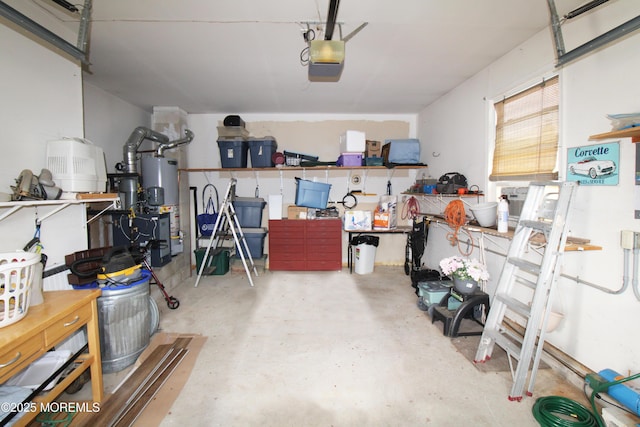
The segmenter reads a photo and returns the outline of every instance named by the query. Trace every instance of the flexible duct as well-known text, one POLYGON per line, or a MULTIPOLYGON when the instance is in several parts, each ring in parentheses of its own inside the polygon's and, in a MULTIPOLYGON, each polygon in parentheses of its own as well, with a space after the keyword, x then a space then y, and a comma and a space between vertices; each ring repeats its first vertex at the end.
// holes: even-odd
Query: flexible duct
POLYGON ((175 148, 181 145, 188 144, 193 140, 194 134, 189 129, 185 129, 186 136, 183 138, 163 144, 160 144, 156 152, 156 157, 164 157, 164 151, 166 150, 175 148))

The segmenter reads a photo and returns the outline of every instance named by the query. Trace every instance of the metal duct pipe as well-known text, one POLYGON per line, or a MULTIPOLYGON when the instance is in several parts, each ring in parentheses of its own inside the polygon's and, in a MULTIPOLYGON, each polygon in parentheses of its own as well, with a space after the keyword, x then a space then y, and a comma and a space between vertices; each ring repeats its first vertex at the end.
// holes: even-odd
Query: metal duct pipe
POLYGON ((145 127, 137 127, 132 133, 128 139, 124 147, 124 171, 128 173, 137 173, 137 151, 141 143, 146 139, 148 139, 161 144, 167 144, 169 141, 167 136, 161 133, 157 132, 145 127))
POLYGON ((193 140, 194 136, 193 132, 188 129, 185 129, 186 137, 170 142, 166 144, 160 144, 156 152, 156 157, 164 157, 164 151, 166 150, 175 148, 181 145, 188 144, 193 140))
POLYGON ((332 38, 336 22, 339 4, 339 0, 331 0, 329 6, 328 14, 327 23, 325 31, 325 40, 332 40, 332 38))

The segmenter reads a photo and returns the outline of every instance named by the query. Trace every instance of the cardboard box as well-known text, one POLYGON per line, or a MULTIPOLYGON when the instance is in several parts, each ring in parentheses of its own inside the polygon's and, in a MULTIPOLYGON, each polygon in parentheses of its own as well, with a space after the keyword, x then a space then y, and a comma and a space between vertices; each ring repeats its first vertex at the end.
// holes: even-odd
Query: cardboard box
POLYGON ((290 219, 307 219, 307 214, 308 208, 306 207, 302 207, 293 205, 289 205, 288 207, 287 214, 287 218, 290 219))
POLYGON ((380 200, 374 212, 374 229, 394 229, 397 225, 397 197, 385 195, 380 197, 380 200))
POLYGON ((382 145, 381 141, 366 140, 366 148, 365 157, 382 157, 382 145))
POLYGON ((373 222, 372 219, 372 211, 350 210, 344 212, 344 230, 349 231, 371 231, 373 222))

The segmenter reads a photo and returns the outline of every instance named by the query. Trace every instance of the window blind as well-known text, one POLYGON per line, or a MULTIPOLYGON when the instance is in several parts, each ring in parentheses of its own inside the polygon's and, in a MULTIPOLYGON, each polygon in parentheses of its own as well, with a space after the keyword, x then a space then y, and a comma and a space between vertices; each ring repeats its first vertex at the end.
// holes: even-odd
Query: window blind
POLYGON ((557 165, 559 129, 559 90, 558 77, 556 76, 524 91, 494 104, 496 115, 496 137, 492 172, 490 176, 490 181, 519 181, 554 180, 558 178, 557 165))

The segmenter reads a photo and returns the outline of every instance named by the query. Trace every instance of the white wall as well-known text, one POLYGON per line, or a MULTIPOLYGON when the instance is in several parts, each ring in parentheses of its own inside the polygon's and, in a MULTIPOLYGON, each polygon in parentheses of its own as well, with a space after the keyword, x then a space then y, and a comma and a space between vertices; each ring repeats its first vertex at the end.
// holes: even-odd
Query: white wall
POLYGON ((104 149, 108 174, 116 172, 115 164, 123 161, 123 147, 131 134, 138 126, 151 127, 151 113, 130 104, 108 93, 103 90, 85 82, 84 87, 84 94, 85 134, 86 138, 104 149))
MULTIPOLYGON (((489 121, 492 102, 516 89, 521 89, 554 71, 555 51, 550 31, 545 30, 425 109, 419 116, 418 137, 440 154, 436 161, 427 158, 433 175, 456 170, 487 191, 487 200, 495 200, 495 191, 488 181, 493 124, 489 121), (457 154, 465 147, 465 157, 457 154)), ((611 129, 605 114, 639 112, 640 87, 637 83, 637 70, 640 65, 640 57, 634 53, 640 48, 640 33, 636 31, 622 40, 567 65, 560 70, 561 97, 561 156, 564 163, 567 148, 593 144, 597 141, 588 141, 589 135, 606 132, 611 129)), ((637 372, 637 361, 640 357, 640 345, 629 335, 640 320, 640 305, 630 288, 620 295, 611 295, 561 277, 555 306, 565 314, 565 320, 558 330, 548 335, 548 341, 593 370, 612 368, 622 373, 637 372)), ((564 273, 612 289, 620 289, 623 272, 623 252, 619 245, 621 229, 640 231, 640 225, 634 216, 635 145, 627 138, 620 141, 619 185, 611 187, 580 187, 572 213, 569 235, 591 239, 592 243, 604 246, 602 251, 565 254, 564 273)), ((564 27, 568 50, 639 14, 640 3, 629 1, 608 4, 564 27)), ((435 268, 441 258, 456 252, 444 239, 444 230, 435 226, 429 240, 427 259, 430 267, 435 268)), ((494 280, 498 277, 503 258, 489 253, 488 258, 494 280)), ((565 176, 565 164, 561 162, 561 179, 565 176)), ((503 238, 496 241, 506 249, 503 238)))
MULTIPOLYGON (((0 19, 0 51, 3 59, 0 68, 0 115, 2 122, 2 155, 0 159, 0 192, 11 193, 10 187, 23 169, 30 169, 37 175, 46 164, 46 142, 66 136, 83 137, 83 127, 81 71, 78 63, 63 57, 42 44, 36 43, 9 23, 0 19)), ((42 225, 41 238, 44 244, 44 251, 49 257, 47 268, 64 263, 64 254, 87 248, 84 210, 80 206, 70 207, 46 220, 42 225)), ((0 222, 0 251, 11 251, 22 248, 33 236, 35 219, 49 212, 51 207, 24 208, 0 222)), ((0 212, 6 212, 8 208, 2 207, 0 212)))

